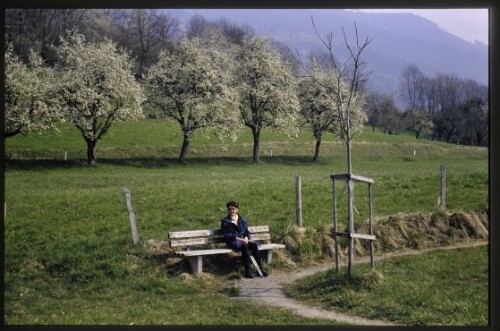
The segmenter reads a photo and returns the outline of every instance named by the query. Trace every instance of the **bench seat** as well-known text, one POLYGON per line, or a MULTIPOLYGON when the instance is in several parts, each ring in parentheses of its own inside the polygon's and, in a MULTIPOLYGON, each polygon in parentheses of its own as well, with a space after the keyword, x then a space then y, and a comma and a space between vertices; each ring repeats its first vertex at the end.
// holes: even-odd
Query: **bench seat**
MULTIPOLYGON (((221 229, 209 229, 207 230, 181 231, 173 232, 169 232, 169 241, 170 247, 175 248, 182 247, 187 249, 176 251, 176 255, 186 257, 189 264, 191 273, 202 273, 202 257, 208 255, 227 254, 234 251, 226 247, 223 235, 221 229), (225 247, 205 248, 209 245, 223 246, 225 247)), ((253 240, 259 241, 259 249, 264 255, 264 260, 269 264, 272 260, 272 251, 275 249, 283 249, 287 246, 280 244, 270 243, 270 235, 268 226, 254 226, 249 228, 253 240)))

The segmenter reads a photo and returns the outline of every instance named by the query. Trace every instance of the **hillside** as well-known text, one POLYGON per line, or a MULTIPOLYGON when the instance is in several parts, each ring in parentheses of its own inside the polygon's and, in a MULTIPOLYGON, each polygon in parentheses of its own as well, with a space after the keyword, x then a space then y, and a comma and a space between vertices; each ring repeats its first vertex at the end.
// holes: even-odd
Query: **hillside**
POLYGON ((313 16, 319 31, 323 36, 332 30, 338 47, 343 43, 341 28, 344 27, 347 33, 353 33, 354 22, 357 26, 361 37, 368 37, 373 40, 366 52, 367 71, 372 72, 369 84, 375 90, 390 93, 396 92, 401 69, 407 64, 416 64, 425 75, 432 76, 438 73, 454 74, 462 78, 469 78, 483 84, 488 84, 488 47, 481 43, 472 44, 442 30, 433 22, 412 14, 402 13, 369 13, 341 10, 309 10, 303 9, 269 10, 247 9, 243 10, 199 9, 169 9, 168 12, 177 17, 185 24, 194 15, 199 14, 210 20, 226 19, 237 24, 250 26, 260 35, 269 36, 299 52, 304 57, 309 50, 321 49, 321 45, 316 36, 311 21, 311 16, 313 16))
MULTIPOLYGON (((293 141, 287 141, 282 135, 266 130, 262 137, 264 158, 257 165, 251 161, 251 134, 245 131, 235 143, 195 137, 185 164, 175 162, 181 143, 178 126, 164 121, 117 122, 97 146, 97 166, 88 168, 85 158, 85 144, 77 129, 68 124, 61 125, 61 135, 34 134, 14 136, 6 141, 4 218, 5 222, 4 254, 5 322, 9 325, 235 325, 292 325, 333 324, 329 320, 304 318, 289 311, 229 298, 240 271, 231 259, 219 260, 220 269, 206 268, 200 277, 180 276, 176 271, 186 272, 186 264, 155 243, 166 242, 168 231, 216 228, 225 214, 225 203, 232 199, 240 201, 240 212, 254 225, 269 225, 274 242, 281 242, 290 225, 295 223, 295 177, 302 176, 303 225, 311 229, 309 240, 305 239, 301 256, 310 261, 318 254, 319 241, 313 235, 332 223, 332 174, 346 172, 345 146, 328 135, 319 162, 311 162, 314 145, 311 133, 305 132, 293 141), (132 245, 129 219, 123 188, 130 188, 140 240, 137 246, 132 245), (65 148, 69 159, 63 160, 65 148)), ((468 211, 488 211, 488 148, 466 147, 416 139, 409 135, 388 135, 368 129, 356 138, 353 148, 353 170, 358 174, 373 178, 373 212, 375 224, 401 230, 420 245, 429 239, 429 232, 414 234, 413 229, 426 221, 415 216, 405 225, 400 215, 445 215, 436 212, 440 183, 440 165, 447 165, 447 207, 452 215, 468 211)), ((457 287, 465 301, 450 296, 448 291, 441 291, 447 300, 459 300, 460 306, 444 305, 455 313, 466 316, 465 324, 485 320, 485 305, 469 295, 471 278, 481 291, 486 281, 476 277, 477 271, 487 270, 487 262, 478 262, 472 272, 465 274, 455 258, 447 258, 450 268, 446 275, 455 275, 457 268, 464 283, 457 287), (480 313, 460 314, 461 311, 473 312, 479 308, 480 313)), ((366 186, 355 185, 356 224, 365 224, 369 214, 366 186)), ((345 225, 347 200, 342 185, 338 185, 338 215, 341 228, 345 225)), ((286 268, 288 258, 275 255, 270 271, 273 275, 286 268)), ((388 292, 398 293, 409 284, 419 284, 413 271, 401 286, 388 292)), ((391 285, 389 270, 377 262, 377 266, 391 285)), ((386 241, 378 241, 391 249, 399 240, 386 241)), ((432 309, 438 318, 453 315, 432 309)), ((418 309, 428 310, 428 292, 424 292, 426 306, 418 309)), ((395 267, 398 273, 413 264, 395 267)), ((449 234, 463 233, 458 229, 450 229, 449 234)), ((468 227, 456 219, 458 226, 468 227)), ((468 260, 478 261, 476 255, 468 260)), ((456 319, 444 323, 458 323, 456 319)))

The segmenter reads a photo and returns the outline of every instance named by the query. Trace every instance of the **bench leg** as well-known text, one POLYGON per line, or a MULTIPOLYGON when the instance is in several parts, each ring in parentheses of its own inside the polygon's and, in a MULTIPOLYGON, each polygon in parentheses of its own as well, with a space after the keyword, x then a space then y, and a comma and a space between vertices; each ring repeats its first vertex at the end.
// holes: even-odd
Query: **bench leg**
POLYGON ((268 265, 269 264, 272 262, 272 250, 270 249, 268 250, 263 251, 264 253, 264 259, 268 265))
POLYGON ((188 260, 191 273, 195 273, 195 274, 203 272, 202 271, 202 256, 194 256, 192 257, 188 257, 188 260))

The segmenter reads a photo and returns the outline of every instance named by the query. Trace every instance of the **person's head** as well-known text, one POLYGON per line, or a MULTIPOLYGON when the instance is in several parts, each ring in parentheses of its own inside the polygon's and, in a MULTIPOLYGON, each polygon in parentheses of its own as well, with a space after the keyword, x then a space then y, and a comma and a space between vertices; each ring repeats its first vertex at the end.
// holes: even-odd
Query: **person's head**
POLYGON ((238 202, 234 201, 230 201, 226 203, 226 206, 228 210, 228 214, 231 215, 237 214, 239 206, 238 202))

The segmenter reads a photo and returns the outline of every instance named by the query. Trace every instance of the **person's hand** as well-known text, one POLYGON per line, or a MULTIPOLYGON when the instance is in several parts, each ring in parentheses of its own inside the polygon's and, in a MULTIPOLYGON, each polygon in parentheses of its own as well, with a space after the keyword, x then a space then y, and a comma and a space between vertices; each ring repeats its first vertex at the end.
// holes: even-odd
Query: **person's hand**
POLYGON ((247 237, 243 238, 236 237, 238 238, 236 239, 242 242, 246 245, 248 245, 248 241, 249 241, 247 237))

